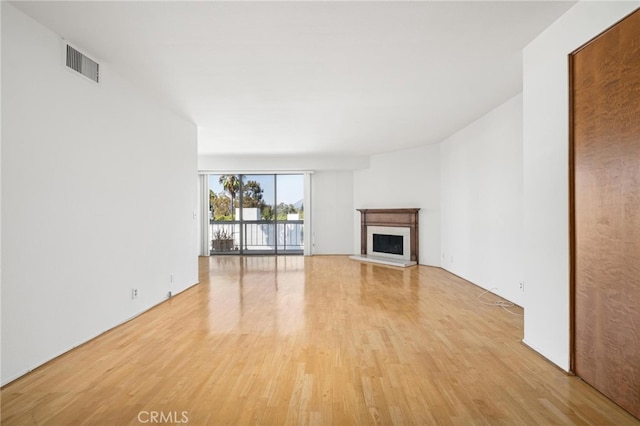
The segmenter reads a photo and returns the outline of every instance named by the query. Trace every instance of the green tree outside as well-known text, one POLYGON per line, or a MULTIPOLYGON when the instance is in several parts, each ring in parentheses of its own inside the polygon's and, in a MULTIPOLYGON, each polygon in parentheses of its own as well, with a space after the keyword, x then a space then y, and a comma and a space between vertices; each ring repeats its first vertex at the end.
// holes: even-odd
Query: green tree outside
MULTIPOLYGON (((217 221, 235 220, 235 209, 239 207, 240 201, 237 197, 242 196, 242 204, 243 208, 256 208, 260 209, 260 218, 263 220, 274 220, 274 215, 273 206, 265 203, 263 199, 263 190, 259 182, 252 180, 247 181, 242 187, 242 194, 240 194, 240 181, 237 175, 220 175, 219 181, 226 193, 222 192, 217 194, 210 190, 210 208, 212 212, 213 219, 217 221)), ((304 219, 304 210, 302 206, 296 207, 295 205, 282 202, 275 207, 275 215, 278 221, 286 221, 288 214, 299 214, 300 219, 304 219)))
MULTIPOLYGON (((235 200, 236 196, 240 190, 240 181, 237 175, 221 175, 219 178, 219 182, 222 186, 224 190, 228 192, 231 198, 231 206, 235 206, 235 200)), ((235 209, 232 207, 230 212, 232 220, 235 220, 235 209)))

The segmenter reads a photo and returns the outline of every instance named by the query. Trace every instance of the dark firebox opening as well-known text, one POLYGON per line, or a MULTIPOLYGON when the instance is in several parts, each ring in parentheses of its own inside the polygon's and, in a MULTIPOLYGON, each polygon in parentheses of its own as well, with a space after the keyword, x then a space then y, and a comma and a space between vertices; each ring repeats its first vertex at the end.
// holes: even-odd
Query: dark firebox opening
POLYGON ((378 234, 373 234, 373 251, 376 252, 392 254, 399 255, 403 255, 403 236, 378 234))

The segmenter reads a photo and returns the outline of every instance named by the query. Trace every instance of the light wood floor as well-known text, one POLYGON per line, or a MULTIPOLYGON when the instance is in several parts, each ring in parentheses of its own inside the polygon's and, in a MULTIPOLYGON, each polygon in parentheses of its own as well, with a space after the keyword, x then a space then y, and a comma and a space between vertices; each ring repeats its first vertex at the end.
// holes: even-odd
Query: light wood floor
POLYGON ((522 344, 523 319, 500 308, 478 303, 480 289, 442 270, 421 266, 405 269, 360 263, 341 256, 315 257, 216 257, 200 259, 200 284, 131 321, 54 360, 2 389, 2 425, 52 424, 122 425, 164 420, 195 425, 310 424, 531 425, 567 424, 638 425, 639 422, 579 379, 568 376, 522 344))

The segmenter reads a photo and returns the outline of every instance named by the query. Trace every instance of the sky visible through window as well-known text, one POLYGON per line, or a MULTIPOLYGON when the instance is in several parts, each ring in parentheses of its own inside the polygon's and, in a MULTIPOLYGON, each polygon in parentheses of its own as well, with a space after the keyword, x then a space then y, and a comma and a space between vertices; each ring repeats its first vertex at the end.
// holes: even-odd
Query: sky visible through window
MULTIPOLYGON (((282 203, 295 205, 302 204, 304 187, 304 175, 300 174, 276 174, 278 204, 282 203)), ((274 175, 246 175, 245 180, 254 180, 259 183, 263 191, 263 199, 265 203, 271 205, 274 199, 274 175)), ((209 188, 217 194, 223 193, 224 190, 219 182, 220 175, 209 175, 209 188)))

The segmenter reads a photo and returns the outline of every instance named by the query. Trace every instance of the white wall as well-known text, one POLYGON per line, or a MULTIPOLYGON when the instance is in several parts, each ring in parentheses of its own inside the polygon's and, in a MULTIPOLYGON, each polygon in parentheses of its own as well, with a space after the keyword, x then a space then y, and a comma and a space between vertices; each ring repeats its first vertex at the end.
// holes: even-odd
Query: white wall
POLYGON ((62 66, 62 39, 6 3, 2 3, 2 384, 12 380, 41 364, 164 300, 169 290, 176 293, 197 282, 197 223, 192 214, 197 210, 196 126, 161 109, 138 94, 135 89, 111 71, 107 62, 101 66, 102 85, 98 86, 62 66), (138 288, 139 297, 132 301, 131 288, 138 288))
POLYGON ((565 370, 569 369, 570 342, 569 325, 569 294, 568 157, 568 54, 640 6, 639 1, 619 2, 584 2, 576 5, 525 48, 523 56, 523 124, 524 250, 523 254, 526 304, 524 342, 565 370))
POLYGON ((519 286, 523 276, 522 265, 522 95, 518 95, 440 143, 441 169, 441 226, 442 267, 447 270, 520 305, 524 304, 523 293, 519 286))
POLYGON ((312 254, 352 254, 354 229, 353 216, 354 209, 353 200, 353 171, 319 171, 312 174, 311 179, 312 218, 312 254))
MULTIPOLYGON (((419 217, 419 264, 440 266, 440 161, 439 144, 422 147, 377 155, 370 157, 370 168, 354 171, 354 208, 420 208, 419 217)), ((356 211, 353 215, 354 226, 353 253, 360 253, 360 213, 356 211)))

